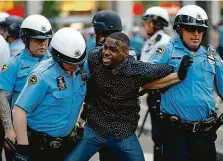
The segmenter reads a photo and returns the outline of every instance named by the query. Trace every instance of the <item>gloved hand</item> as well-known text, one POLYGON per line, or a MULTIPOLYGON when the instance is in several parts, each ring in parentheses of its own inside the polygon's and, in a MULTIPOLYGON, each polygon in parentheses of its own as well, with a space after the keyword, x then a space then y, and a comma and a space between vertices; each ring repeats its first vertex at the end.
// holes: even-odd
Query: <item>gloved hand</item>
POLYGON ((29 161, 30 157, 30 149, 29 145, 18 145, 16 149, 16 151, 14 155, 14 161, 29 161))
POLYGON ((191 66, 193 62, 193 58, 192 57, 188 55, 184 55, 179 68, 178 73, 178 77, 180 80, 184 80, 186 78, 187 72, 189 68, 189 66, 191 66))

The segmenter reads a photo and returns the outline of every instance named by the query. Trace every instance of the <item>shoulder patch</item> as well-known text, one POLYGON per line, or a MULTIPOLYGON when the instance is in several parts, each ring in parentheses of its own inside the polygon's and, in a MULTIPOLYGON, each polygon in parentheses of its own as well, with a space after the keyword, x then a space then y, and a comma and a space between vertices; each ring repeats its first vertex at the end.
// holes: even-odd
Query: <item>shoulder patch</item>
POLYGON ((1 69, 1 72, 3 72, 7 70, 8 68, 8 64, 5 63, 5 65, 4 63, 1 69))
POLYGON ((36 84, 38 81, 38 79, 36 75, 31 75, 28 80, 28 83, 31 84, 36 84))
POLYGON ((165 47, 164 46, 160 46, 156 49, 155 54, 163 55, 162 54, 164 53, 165 49, 165 47))

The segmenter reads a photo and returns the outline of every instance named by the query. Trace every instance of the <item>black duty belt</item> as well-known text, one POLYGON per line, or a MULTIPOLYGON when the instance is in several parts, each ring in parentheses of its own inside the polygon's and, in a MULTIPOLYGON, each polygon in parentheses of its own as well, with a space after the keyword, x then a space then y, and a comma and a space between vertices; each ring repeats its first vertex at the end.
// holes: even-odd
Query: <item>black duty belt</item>
POLYGON ((212 131, 216 131, 223 123, 223 114, 218 118, 216 113, 212 113, 209 118, 202 121, 194 122, 185 121, 183 120, 179 117, 175 115, 171 115, 166 113, 160 113, 160 119, 164 121, 164 123, 165 123, 172 126, 183 130, 184 131, 192 133, 202 133, 212 131))
POLYGON ((66 148, 72 141, 74 145, 76 143, 80 136, 81 138, 83 134, 83 128, 80 129, 80 127, 75 126, 69 135, 65 137, 53 137, 45 133, 37 131, 28 127, 28 132, 29 142, 34 144, 45 148, 46 146, 55 149, 57 149, 65 146, 66 148))

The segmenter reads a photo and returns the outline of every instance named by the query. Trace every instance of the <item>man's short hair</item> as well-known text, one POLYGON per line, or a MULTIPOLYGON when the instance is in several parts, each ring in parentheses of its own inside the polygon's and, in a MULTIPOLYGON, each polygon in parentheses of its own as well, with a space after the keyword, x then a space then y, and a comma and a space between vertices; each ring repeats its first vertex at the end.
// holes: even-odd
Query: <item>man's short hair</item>
POLYGON ((129 37, 125 34, 121 32, 114 32, 116 33, 112 33, 112 34, 107 37, 109 37, 113 39, 118 40, 124 43, 129 47, 130 43, 130 41, 129 37))

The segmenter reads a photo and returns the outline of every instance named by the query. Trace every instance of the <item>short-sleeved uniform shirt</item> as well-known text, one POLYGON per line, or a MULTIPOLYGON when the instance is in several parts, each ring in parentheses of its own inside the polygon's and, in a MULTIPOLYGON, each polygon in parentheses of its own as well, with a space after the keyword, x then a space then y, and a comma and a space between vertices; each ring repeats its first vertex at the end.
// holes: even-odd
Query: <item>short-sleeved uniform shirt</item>
POLYGON ((85 97, 86 91, 86 82, 87 78, 84 78, 84 75, 89 75, 87 64, 85 62, 85 66, 81 68, 79 67, 76 72, 70 75, 61 68, 57 62, 56 63, 51 57, 50 59, 43 61, 33 70, 28 79, 24 87, 15 104, 25 110, 27 114, 27 118, 28 126, 34 130, 46 133, 51 136, 58 137, 62 137, 66 136, 70 133, 74 126, 76 122, 83 102, 85 97))

